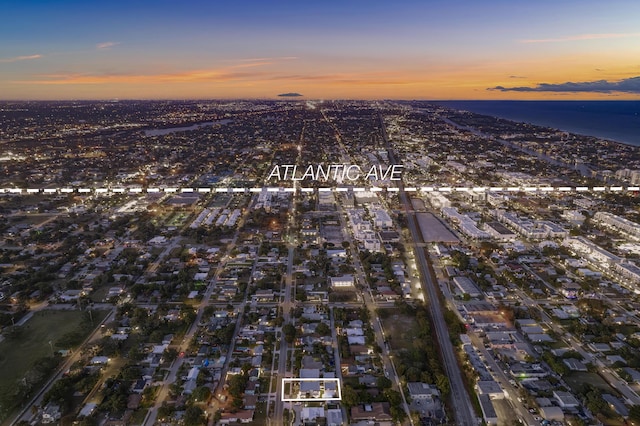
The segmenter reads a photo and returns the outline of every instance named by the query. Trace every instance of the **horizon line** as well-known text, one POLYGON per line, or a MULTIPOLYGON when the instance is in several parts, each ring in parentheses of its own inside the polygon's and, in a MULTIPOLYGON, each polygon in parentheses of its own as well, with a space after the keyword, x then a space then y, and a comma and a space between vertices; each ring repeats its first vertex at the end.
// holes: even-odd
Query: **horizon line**
POLYGON ((113 103, 139 101, 151 102, 174 101, 263 101, 298 102, 365 101, 375 102, 378 101, 394 101, 398 102, 407 101, 452 102, 520 102, 603 102, 607 101, 612 102, 635 102, 640 101, 640 96, 636 99, 604 99, 600 98, 588 99, 556 99, 487 99, 469 98, 453 99, 431 98, 308 98, 300 99, 303 97, 289 98, 281 97, 277 95, 273 97, 223 97, 217 98, 213 97, 201 98, 109 98, 79 98, 57 99, 47 99, 43 98, 35 99, 0 99, 0 102, 109 102, 113 103))

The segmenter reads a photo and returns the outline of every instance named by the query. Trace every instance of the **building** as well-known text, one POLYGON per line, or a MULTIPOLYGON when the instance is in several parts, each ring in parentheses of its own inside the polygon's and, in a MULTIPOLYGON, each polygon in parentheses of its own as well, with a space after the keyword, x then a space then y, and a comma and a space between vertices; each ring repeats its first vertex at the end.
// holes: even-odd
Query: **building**
POLYGON ((562 391, 554 391, 553 394, 554 397, 557 401, 559 406, 563 409, 574 409, 580 406, 579 402, 571 393, 562 391))
POLYGON ((407 384, 408 390, 412 400, 416 400, 416 399, 428 401, 432 401, 436 398, 440 398, 440 392, 436 386, 421 382, 409 382, 407 384))
POLYGON ((504 210, 498 209, 491 212, 497 220, 511 228, 524 237, 537 240, 549 238, 561 238, 569 236, 569 232, 557 224, 549 221, 536 221, 525 218, 520 218, 514 213, 504 210))
POLYGON ((562 244, 583 257, 600 269, 609 270, 613 265, 622 262, 621 258, 603 249, 587 239, 583 237, 571 237, 563 240, 562 244))
POLYGON ((56 422, 61 419, 61 413, 60 406, 56 404, 49 402, 45 407, 42 414, 42 424, 48 424, 56 422))
POLYGON ((490 399, 504 399, 505 395, 503 390, 500 385, 496 381, 492 380, 481 380, 477 382, 475 387, 478 395, 488 395, 490 399))
POLYGON ((581 361, 577 359, 573 358, 569 358, 567 359, 563 359, 564 364, 567 365, 568 368, 573 371, 580 371, 584 372, 588 371, 587 366, 581 361))
POLYGON ((442 213, 445 218, 457 225, 461 232, 473 240, 486 239, 492 237, 489 233, 478 228, 476 221, 464 214, 460 214, 456 207, 446 207, 442 209, 442 213))
POLYGON ((629 262, 623 262, 625 263, 615 264, 614 267, 614 271, 623 278, 636 285, 640 285, 640 267, 633 263, 629 262))
POLYGON ((321 418, 326 418, 324 407, 303 407, 301 411, 301 420, 304 422, 312 422, 317 424, 321 418))
POLYGON ((442 418, 444 415, 440 398, 440 393, 435 385, 419 382, 409 382, 407 386, 411 399, 410 410, 418 412, 421 417, 438 418, 442 418))
POLYGON ((574 283, 562 283, 561 289, 560 291, 564 297, 568 299, 573 300, 578 298, 578 295, 581 289, 580 286, 574 283))
POLYGON ((459 276, 453 278, 453 282, 458 289, 460 294, 468 294, 472 298, 481 298, 482 294, 473 281, 466 277, 459 276))
POLYGON ((358 405, 351 408, 351 418, 353 422, 364 421, 388 422, 393 420, 390 411, 390 404, 387 402, 374 402, 370 404, 358 405))
POLYGON ((620 415, 624 417, 629 417, 629 410, 620 399, 610 394, 606 394, 602 394, 602 398, 606 401, 610 408, 616 412, 620 415))
POLYGON ((497 414, 490 398, 489 395, 483 394, 477 396, 479 401, 484 420, 487 425, 498 425, 498 419, 497 414))
POLYGON ((393 224, 392 220, 389 215, 385 210, 377 209, 372 212, 373 214, 373 220, 376 227, 381 228, 392 228, 393 224))
POLYGON ((87 417, 91 415, 95 410, 98 404, 96 403, 91 402, 86 404, 85 404, 83 408, 81 410, 78 415, 78 417, 87 417))
POLYGON ((338 409, 328 409, 327 412, 327 418, 326 416, 327 422, 327 426, 341 426, 345 423, 344 422, 342 414, 342 410, 338 409))
POLYGON ((331 288, 336 289, 346 289, 354 287, 354 279, 353 275, 344 275, 342 276, 334 277, 330 277, 330 284, 331 288))
MULTIPOLYGON (((300 382, 300 391, 301 397, 319 397, 321 393, 320 380, 304 380, 300 382)), ((304 369, 300 369, 300 378, 307 379, 320 379, 320 373, 319 369, 306 369, 302 368, 304 369)))
POLYGON ((510 230, 500 223, 496 221, 485 223, 484 228, 489 235, 495 239, 499 241, 513 241, 517 238, 517 234, 510 230))
POLYGON ((606 212, 596 212, 593 218, 598 222, 609 227, 627 234, 639 240, 640 236, 640 224, 631 221, 625 218, 606 212))
POLYGON ((545 420, 552 421, 564 421, 564 412, 560 407, 556 406, 548 406, 546 407, 540 407, 540 414, 545 420))
POLYGON ((222 413, 222 418, 221 416, 220 424, 226 425, 240 423, 246 424, 252 422, 254 416, 255 410, 241 410, 234 413, 228 412, 222 413))

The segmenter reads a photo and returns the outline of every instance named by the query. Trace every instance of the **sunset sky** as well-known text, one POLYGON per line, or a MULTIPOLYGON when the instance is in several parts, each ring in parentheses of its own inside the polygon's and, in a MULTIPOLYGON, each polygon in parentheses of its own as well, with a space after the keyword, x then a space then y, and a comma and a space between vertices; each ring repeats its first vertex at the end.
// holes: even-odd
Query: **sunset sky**
POLYGON ((529 1, 466 0, 378 1, 343 0, 333 1, 175 1, 2 1, 0 33, 0 99, 56 99, 273 98, 284 92, 298 92, 311 99, 378 98, 409 99, 640 99, 640 1, 543 0, 529 1))

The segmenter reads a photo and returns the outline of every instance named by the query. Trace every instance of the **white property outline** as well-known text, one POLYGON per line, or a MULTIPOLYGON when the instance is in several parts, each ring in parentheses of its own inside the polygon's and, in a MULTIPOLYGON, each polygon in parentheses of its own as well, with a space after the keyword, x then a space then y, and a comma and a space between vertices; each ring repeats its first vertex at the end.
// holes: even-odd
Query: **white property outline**
POLYGON ((341 401, 342 399, 341 387, 339 378, 281 378, 282 383, 281 400, 283 402, 300 402, 323 401, 341 401), (327 398, 328 397, 294 398, 285 398, 285 384, 290 383, 299 382, 303 381, 330 382, 335 382, 337 385, 337 397, 327 398))

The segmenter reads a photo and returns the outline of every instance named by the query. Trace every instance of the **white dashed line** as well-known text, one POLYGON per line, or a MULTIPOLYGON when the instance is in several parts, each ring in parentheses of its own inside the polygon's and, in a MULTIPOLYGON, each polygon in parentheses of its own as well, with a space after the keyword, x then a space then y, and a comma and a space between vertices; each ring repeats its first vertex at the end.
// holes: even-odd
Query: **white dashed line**
MULTIPOLYGON (((129 193, 136 194, 144 192, 149 193, 191 193, 195 192, 202 193, 238 193, 279 192, 294 193, 298 191, 305 193, 318 192, 355 192, 400 192, 400 187, 378 187, 374 186, 369 188, 361 187, 323 187, 319 188, 307 187, 254 187, 250 188, 242 187, 224 187, 220 188, 200 187, 196 188, 190 187, 168 187, 164 188, 154 187, 144 188, 140 187, 122 188, 124 187, 110 188, 102 187, 90 188, 0 188, 0 193, 23 194, 41 194, 74 193, 118 194, 129 193)), ((537 187, 533 186, 521 187, 517 186, 505 187, 475 187, 425 186, 420 188, 414 187, 403 188, 405 192, 474 192, 478 193, 487 192, 542 192, 546 193, 559 192, 565 193, 570 192, 623 192, 627 191, 631 192, 640 191, 640 187, 636 186, 625 187, 621 186, 571 187, 565 186, 559 187, 543 186, 537 187)))

